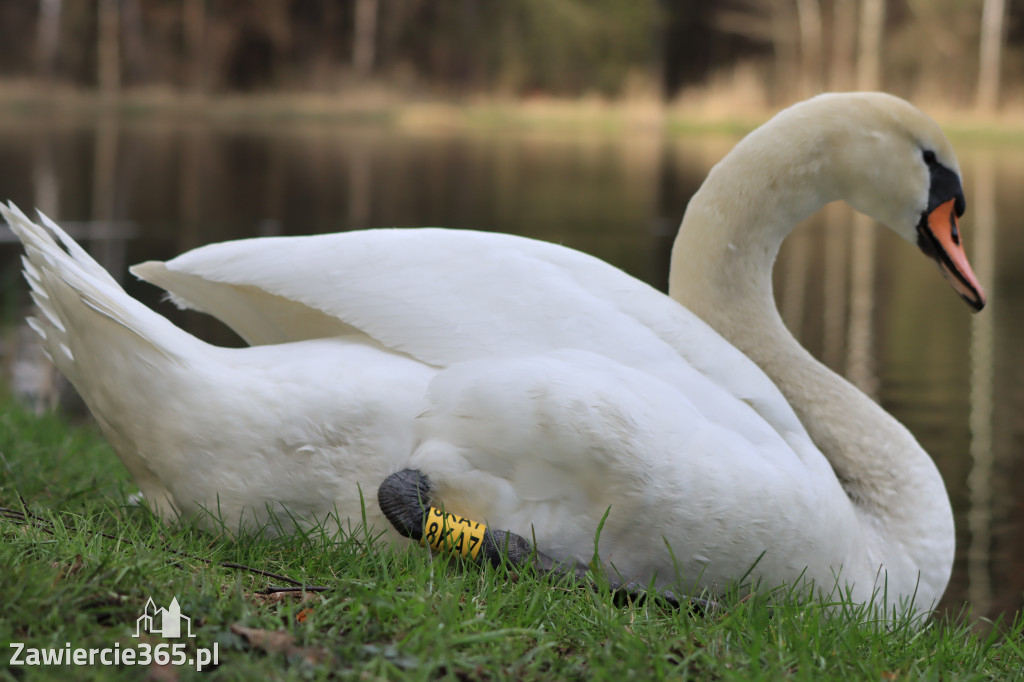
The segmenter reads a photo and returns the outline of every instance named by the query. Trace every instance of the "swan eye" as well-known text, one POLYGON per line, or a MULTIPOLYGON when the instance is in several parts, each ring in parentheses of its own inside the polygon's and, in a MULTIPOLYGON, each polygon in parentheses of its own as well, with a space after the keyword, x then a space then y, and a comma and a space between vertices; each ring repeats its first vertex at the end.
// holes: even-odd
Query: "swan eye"
POLYGON ((929 150, 924 150, 923 155, 924 161, 930 166, 937 164, 937 160, 935 155, 933 151, 929 150))

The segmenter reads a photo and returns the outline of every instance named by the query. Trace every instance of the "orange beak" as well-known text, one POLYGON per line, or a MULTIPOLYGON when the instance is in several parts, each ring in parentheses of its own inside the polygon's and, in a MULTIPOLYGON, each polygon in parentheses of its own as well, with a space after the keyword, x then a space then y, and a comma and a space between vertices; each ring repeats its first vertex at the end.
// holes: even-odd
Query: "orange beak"
POLYGON ((924 253, 934 259, 943 275, 954 289, 975 311, 979 311, 984 307, 986 299, 983 289, 974 274, 969 263, 960 238, 957 215, 954 210, 955 199, 951 199, 938 206, 918 224, 918 244, 924 253))

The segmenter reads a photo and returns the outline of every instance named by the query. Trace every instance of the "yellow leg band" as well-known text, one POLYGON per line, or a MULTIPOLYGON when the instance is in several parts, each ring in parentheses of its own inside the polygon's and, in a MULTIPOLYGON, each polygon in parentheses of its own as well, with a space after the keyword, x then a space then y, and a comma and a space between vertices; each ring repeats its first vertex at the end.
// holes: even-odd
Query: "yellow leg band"
POLYGON ((446 513, 434 507, 429 507, 421 544, 426 545, 437 551, 444 550, 451 551, 462 556, 475 560, 480 552, 486 527, 485 525, 453 514, 446 513))

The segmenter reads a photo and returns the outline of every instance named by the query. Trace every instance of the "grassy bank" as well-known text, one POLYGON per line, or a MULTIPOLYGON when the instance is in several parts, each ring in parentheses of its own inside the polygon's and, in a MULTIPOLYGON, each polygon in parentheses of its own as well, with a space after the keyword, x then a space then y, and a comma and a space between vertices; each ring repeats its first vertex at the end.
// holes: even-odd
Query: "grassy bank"
POLYGON ((820 607, 783 599, 722 597, 719 608, 705 613, 675 610, 657 601, 626 605, 605 591, 557 583, 527 574, 474 566, 412 548, 401 552, 376 548, 359 535, 347 538, 319 533, 279 540, 229 539, 186 528, 166 529, 144 510, 123 503, 131 489, 125 471, 91 426, 73 427, 58 416, 34 416, 8 401, 0 401, 0 567, 0 623, 1 679, 192 679, 195 667, 144 665, 61 667, 9 666, 13 642, 40 649, 158 646, 158 636, 132 637, 148 598, 163 607, 176 597, 196 636, 186 640, 186 656, 217 646, 219 664, 203 673, 215 679, 457 679, 462 680, 707 679, 1020 679, 1024 665, 1023 621, 995 629, 975 628, 950 618, 934 619, 920 630, 904 622, 872 623, 856 612, 825 618, 820 607))

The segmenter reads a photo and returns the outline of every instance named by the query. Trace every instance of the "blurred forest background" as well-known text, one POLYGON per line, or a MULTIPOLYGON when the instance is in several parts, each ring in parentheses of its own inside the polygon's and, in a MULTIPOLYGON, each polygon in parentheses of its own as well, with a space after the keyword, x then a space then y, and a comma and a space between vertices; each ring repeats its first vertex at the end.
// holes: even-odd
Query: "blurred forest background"
POLYGON ((461 97, 485 94, 521 98, 596 98, 675 102, 716 92, 744 93, 743 101, 773 107, 822 90, 883 89, 921 101, 987 111, 1024 102, 1024 4, 999 0, 475 0, 0 0, 0 93, 37 88, 98 92, 104 96, 144 92, 206 96, 243 93, 313 93, 343 97, 374 87, 412 97, 461 97))

